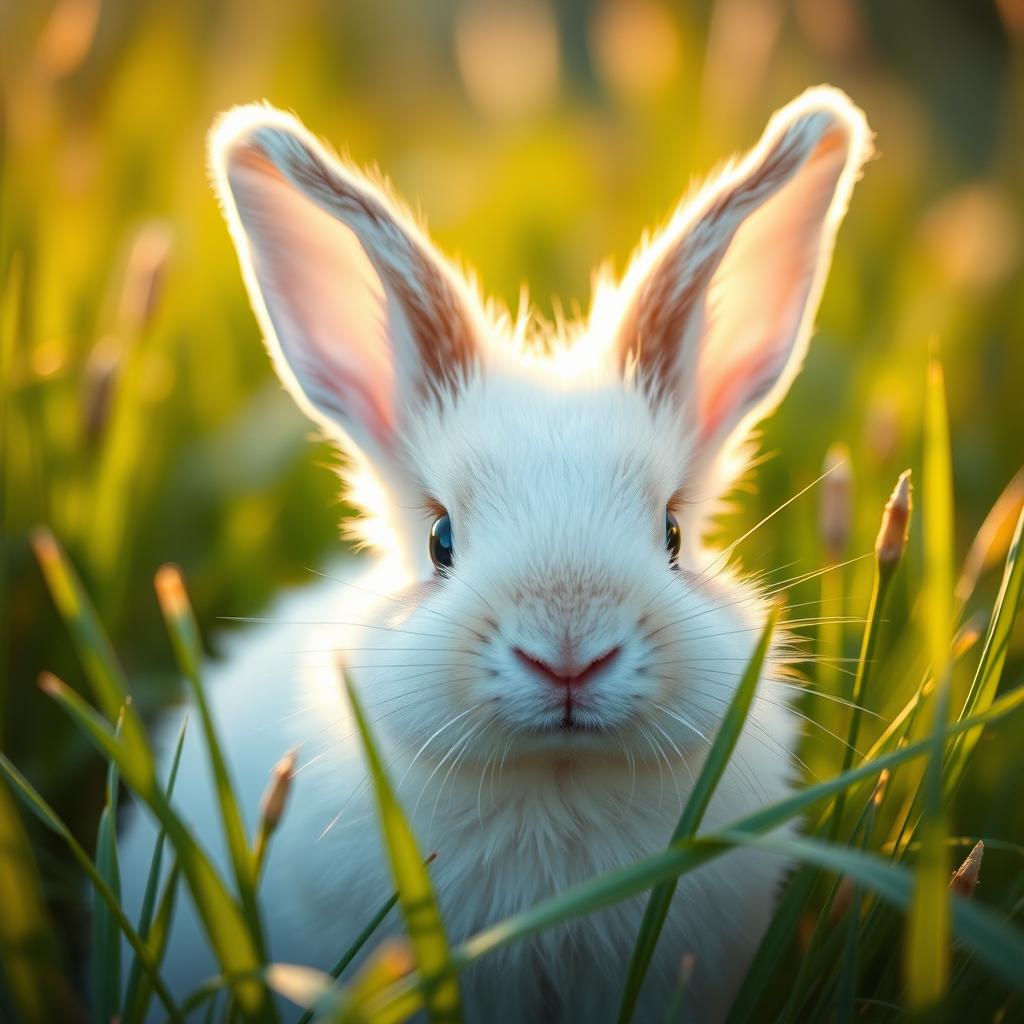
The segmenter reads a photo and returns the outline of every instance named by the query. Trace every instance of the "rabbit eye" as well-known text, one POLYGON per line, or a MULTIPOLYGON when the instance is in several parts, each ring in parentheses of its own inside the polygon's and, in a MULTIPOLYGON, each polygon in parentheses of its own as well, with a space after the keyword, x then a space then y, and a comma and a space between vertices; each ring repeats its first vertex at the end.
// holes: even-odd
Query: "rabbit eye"
POLYGON ((429 546, 430 554, 434 565, 439 569, 451 567, 453 559, 453 546, 450 516, 445 513, 436 518, 431 527, 429 546))
POLYGON ((666 532, 666 546, 670 556, 670 562, 675 565, 679 556, 681 545, 681 532, 677 519, 671 511, 666 510, 665 528, 666 532))

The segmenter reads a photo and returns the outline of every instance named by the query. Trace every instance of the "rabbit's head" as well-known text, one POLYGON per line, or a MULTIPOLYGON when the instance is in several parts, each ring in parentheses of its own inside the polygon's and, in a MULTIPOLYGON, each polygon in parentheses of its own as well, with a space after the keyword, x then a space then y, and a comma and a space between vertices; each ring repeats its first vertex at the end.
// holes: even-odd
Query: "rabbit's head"
POLYGON ((221 119, 212 136, 212 167, 255 310, 279 374, 302 408, 339 443, 348 458, 351 498, 363 508, 362 538, 390 552, 389 599, 375 617, 375 642, 351 657, 358 685, 386 696, 388 729, 417 748, 456 720, 466 762, 502 756, 598 755, 641 760, 654 749, 693 748, 723 713, 765 617, 762 597, 701 543, 717 503, 746 465, 751 430, 778 402, 801 366, 837 230, 871 141, 863 116, 841 92, 825 87, 811 90, 773 116, 759 145, 688 200, 637 255, 621 283, 600 281, 588 320, 550 338, 484 304, 384 189, 330 154, 293 117, 262 106, 237 109, 221 119))

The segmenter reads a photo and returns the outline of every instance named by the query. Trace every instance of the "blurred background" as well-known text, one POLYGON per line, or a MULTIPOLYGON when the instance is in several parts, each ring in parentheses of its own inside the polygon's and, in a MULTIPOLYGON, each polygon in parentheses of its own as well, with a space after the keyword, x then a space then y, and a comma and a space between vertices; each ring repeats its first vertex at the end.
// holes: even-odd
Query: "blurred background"
MULTIPOLYGON (((866 111, 878 144, 842 230, 807 367, 764 435, 768 453, 724 529, 733 537, 818 476, 829 444, 848 445, 855 498, 851 537, 830 555, 820 539, 816 491, 795 503, 743 545, 748 566, 793 575, 870 550, 882 504, 900 469, 919 466, 921 396, 928 346, 938 343, 946 367, 956 475, 958 559, 1024 456, 1024 0, 701 0, 671 4, 657 0, 436 0, 432 3, 220 0, 0 0, 3 117, 0 166, 0 744, 91 845, 103 786, 101 766, 34 685, 43 667, 81 685, 82 675, 29 552, 29 529, 47 522, 68 548, 95 599, 146 711, 174 698, 178 684, 150 582, 160 562, 183 565, 203 627, 215 646, 219 616, 252 615, 280 588, 305 581, 340 546, 333 458, 273 380, 204 167, 204 135, 219 110, 260 98, 296 112, 311 129, 364 164, 376 163, 423 215, 440 247, 478 269, 486 289, 515 309, 524 279, 540 318, 587 308, 591 270, 608 256, 620 272, 643 228, 659 222, 690 183, 732 152, 753 145, 771 111, 814 83, 840 85, 866 111)), ((1024 836, 1017 785, 1024 730, 983 757, 964 793, 960 827, 1024 836), (971 785, 988 793, 972 811, 971 785)), ((904 701, 919 679, 912 580, 920 576, 920 546, 914 541, 885 644, 904 701)), ((862 616, 870 589, 869 559, 838 573, 827 610, 862 616)), ((50 898, 74 921, 81 895, 56 852, 39 843, 50 898)), ((838 745, 809 727, 805 761, 834 770, 838 745)), ((860 630, 855 624, 829 641, 855 654, 860 630)), ((815 600, 820 584, 811 580, 792 600, 815 600)), ((1020 675, 1019 636, 1010 667, 1020 675)))

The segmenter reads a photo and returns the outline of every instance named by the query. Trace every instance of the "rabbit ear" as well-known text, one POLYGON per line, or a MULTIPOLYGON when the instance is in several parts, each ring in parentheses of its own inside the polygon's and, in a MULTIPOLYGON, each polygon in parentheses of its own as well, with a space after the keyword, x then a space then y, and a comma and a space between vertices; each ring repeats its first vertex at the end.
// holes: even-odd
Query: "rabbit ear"
POLYGON ((293 117, 264 106, 238 108, 222 118, 212 131, 210 147, 213 176, 238 251, 250 297, 280 377, 305 411, 330 431, 350 440, 374 461, 392 455, 403 414, 416 400, 456 385, 474 361, 479 327, 478 310, 459 276, 444 263, 413 223, 375 185, 331 156, 293 117))
POLYGON ((651 393, 681 403, 694 439, 696 463, 730 462, 755 423, 774 408, 800 368, 839 226, 856 178, 871 149, 870 134, 862 113, 839 91, 822 86, 809 91, 773 116, 758 146, 679 211, 662 234, 634 261, 620 291, 626 301, 616 340, 620 361, 636 370, 651 393))

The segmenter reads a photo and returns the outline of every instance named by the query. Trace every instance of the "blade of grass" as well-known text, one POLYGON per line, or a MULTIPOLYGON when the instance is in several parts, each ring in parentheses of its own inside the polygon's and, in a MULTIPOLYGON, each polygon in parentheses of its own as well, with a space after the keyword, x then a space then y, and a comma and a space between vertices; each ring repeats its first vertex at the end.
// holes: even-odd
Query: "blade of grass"
POLYGON ((212 995, 204 1020, 205 1024, 213 1024, 217 1019, 217 1012, 219 1008, 222 990, 216 990, 212 995))
POLYGON ((664 1024, 674 1024, 679 1020, 683 1006, 686 993, 695 964, 695 955, 687 952, 681 959, 679 975, 664 1018, 664 1024))
POLYGON ((391 939, 382 944, 363 967, 354 981, 320 1019, 326 1024, 389 1024, 406 1019, 420 1007, 420 992, 412 991, 405 999, 389 1006, 386 1011, 378 1011, 375 1005, 395 983, 408 976, 414 962, 407 941, 391 939))
MULTIPOLYGON (((105 757, 118 759, 119 770, 134 792, 148 804, 169 832, 213 946, 224 969, 248 971, 262 961, 257 948, 253 956, 253 940, 247 928, 243 936, 232 918, 238 911, 210 863, 169 806, 156 780, 155 760, 138 715, 130 703, 123 670, 72 565, 48 530, 38 527, 31 541, 53 600, 68 628, 101 710, 113 722, 124 708, 122 735, 116 742, 109 734, 109 729, 81 699, 51 677, 50 691, 85 729, 105 757)), ((264 993, 247 986, 242 1003, 250 1013, 270 1013, 270 1005, 264 993)))
POLYGON ((911 1009, 924 1013, 938 1005, 948 983, 950 931, 949 867, 945 838, 947 834, 943 796, 942 763, 951 684, 950 657, 953 616, 953 501, 949 433, 942 368, 935 357, 929 361, 926 397, 923 500, 925 565, 924 580, 927 651, 936 685, 930 753, 922 782, 922 818, 918 829, 921 845, 916 865, 914 897, 906 933, 905 968, 908 1002, 911 1009))
MULTIPOLYGON (((1006 561, 1000 587, 985 638, 981 657, 959 716, 961 720, 990 704, 997 690, 1005 662, 1012 630, 1024 596, 1024 558, 1021 553, 1024 540, 1024 508, 1018 518, 1006 561)), ((948 756, 945 790, 946 798, 950 796, 971 752, 980 737, 978 733, 967 733, 958 740, 948 756)))
MULTIPOLYGON (((854 883, 850 907, 847 913, 845 945, 838 981, 837 1024, 851 1024, 856 1014, 856 988, 859 953, 858 947, 861 922, 861 886, 854 883)), ((862 852, 868 853, 871 848, 876 813, 883 796, 887 776, 883 775, 869 804, 860 846, 862 852)))
MULTIPOLYGON (((727 831, 695 842, 725 842, 755 847, 845 874, 871 890, 882 899, 901 910, 912 907, 916 892, 916 876, 906 869, 892 864, 877 855, 804 837, 784 837, 727 831)), ((993 974, 1012 987, 1024 986, 1024 933, 982 905, 954 896, 951 900, 951 918, 958 938, 993 974)))
MULTIPOLYGON (((842 776, 816 785, 738 821, 714 835, 682 839, 670 847, 623 868, 607 872, 481 931, 454 949, 452 965, 460 971, 491 953, 574 917, 586 914, 635 896, 660 883, 693 870, 740 845, 762 844, 766 850, 832 870, 848 873, 884 897, 904 907, 910 904, 912 878, 908 873, 874 857, 816 840, 783 839, 765 834, 847 785, 931 752, 931 737, 881 757, 873 764, 859 767, 842 776)), ((1004 978, 1012 967, 1019 985, 1023 960, 1013 961, 1023 937, 987 912, 958 900, 953 920, 969 919, 961 930, 974 950, 979 944, 990 944, 981 958, 1004 978), (995 947, 1005 939, 1008 947, 1004 952, 995 947)), ((421 984, 414 975, 393 985, 371 1007, 381 1021, 399 1019, 389 1015, 389 1008, 400 1004, 407 1012, 411 996, 421 984)), ((970 725, 959 722, 948 727, 949 738, 977 725, 995 720, 1024 706, 1024 686, 996 701, 989 710, 977 716, 970 725)))
MULTIPOLYGON (((9 537, 15 535, 17 516, 14 505, 16 493, 25 491, 26 480, 19 477, 15 455, 16 419, 18 406, 15 393, 15 360, 24 287, 23 259, 22 252, 14 251, 10 256, 0 291, 0 536, 9 537)), ((8 578, 12 567, 8 559, 1 559, 0 564, 0 621, 9 621, 9 604, 14 588, 8 578)), ((0 677, 0 736, 4 735, 7 709, 11 706, 11 672, 5 670, 0 677)), ((0 631, 0 664, 10 665, 10 641, 5 631, 0 631)))
POLYGON ((0 752, 0 771, 26 808, 51 831, 63 840, 75 860, 105 904, 112 917, 139 958, 152 982, 156 992, 172 1020, 183 1021, 181 1012, 167 988, 146 946, 124 913, 117 898, 90 858, 58 815, 5 755, 0 752))
MULTIPOLYGON (((905 547, 910 513, 910 484, 908 470, 901 475, 884 510, 874 550, 875 564, 872 593, 851 698, 853 706, 842 760, 841 775, 850 769, 857 743, 862 708, 870 672, 875 660, 875 650, 886 596, 905 547)), ((803 910, 816 885, 817 872, 808 872, 799 885, 789 887, 784 914, 769 926, 769 932, 760 946, 730 1013, 730 1020, 747 1019, 794 934, 803 910)), ((802 998, 803 990, 809 975, 811 958, 803 955, 784 1012, 785 1019, 791 1020, 802 998)), ((835 840, 841 829, 847 792, 841 789, 823 816, 823 821, 827 821, 830 839, 835 840)), ((838 888, 838 881, 832 887, 819 913, 811 941, 811 947, 820 939, 838 888)), ((852 833, 857 833, 871 804, 870 799, 852 833)), ((876 745, 875 750, 883 749, 883 742, 891 733, 886 733, 876 745)))
POLYGON ((332 978, 338 979, 355 958, 397 903, 399 898, 397 891, 381 906, 343 955, 336 963, 329 972, 332 978))
POLYGON ((426 999, 426 1011, 431 1021, 459 1021, 461 1016, 458 982, 451 963, 451 954, 430 876, 409 824, 395 795, 358 697, 349 680, 344 677, 344 683, 362 741, 376 793, 378 812, 393 875, 416 964, 429 989, 426 999))
MULTIPOLYGON (((173 846, 212 947, 225 972, 234 976, 258 977, 261 966, 259 953, 241 910, 230 895, 216 869, 168 802, 161 788, 154 783, 153 777, 114 736, 109 724, 74 691, 52 675, 43 675, 40 686, 64 708, 105 758, 116 761, 126 783, 147 805, 164 828, 173 846)), ((236 995, 244 1010, 252 1016, 267 1019, 270 1012, 266 990, 260 983, 240 981, 236 995)))
POLYGON ((56 942, 45 908, 41 881, 31 845, 16 807, 5 787, 0 786, 0 908, 0 972, 8 990, 8 1000, 12 1005, 6 1009, 12 1020, 38 1021, 62 1019, 71 1012, 56 942))
MULTIPOLYGON (((885 508, 874 550, 875 566, 871 599, 851 699, 853 706, 842 763, 841 774, 850 769, 858 738, 861 713, 870 672, 875 659, 875 650, 886 596, 905 547, 910 511, 910 492, 909 473, 905 472, 900 478, 885 508)), ((748 1019, 792 940, 804 908, 816 885, 818 872, 803 869, 787 888, 786 894, 758 949, 730 1010, 729 1021, 748 1019)), ((840 790, 822 818, 827 821, 830 837, 837 838, 844 815, 846 791, 840 790)), ((790 1014, 796 1004, 809 967, 809 959, 805 957, 802 961, 787 1004, 790 1014)), ((875 745, 872 754, 879 752, 898 726, 892 726, 875 745)), ((816 934, 825 919, 820 914, 816 934)), ((870 754, 861 763, 871 760, 870 754)), ((910 714, 904 709, 903 718, 910 714)))
MULTIPOLYGON (((397 891, 384 903, 342 957, 329 972, 332 979, 337 980, 364 946, 386 917, 398 902, 398 896, 397 891)), ((295 1024, 309 1024, 313 1020, 315 1009, 308 1009, 295 1024)))
POLYGON ((1008 548, 1014 525, 1024 510, 1024 467, 1013 476, 996 501, 977 533, 964 561, 955 591, 955 608, 958 616, 972 595, 978 581, 986 569, 1002 556, 1008 548))
POLYGON ((90 682, 95 700, 110 722, 116 722, 123 708, 122 741, 136 759, 152 773, 153 760, 141 721, 136 711, 128 702, 129 693, 126 678, 97 614, 69 560, 50 531, 41 527, 32 532, 31 543, 53 601, 69 631, 78 656, 90 682))
MULTIPOLYGON (((130 703, 125 709, 122 738, 112 745, 108 727, 76 695, 52 677, 50 691, 75 718, 106 757, 119 756, 118 767, 129 786, 150 806, 169 834, 215 952, 224 969, 239 972, 252 971, 263 960, 249 927, 238 928, 237 908, 214 869, 170 807, 156 781, 154 758, 139 717, 130 703)), ((127 683, 94 609, 64 553, 52 535, 46 529, 37 529, 32 537, 33 547, 55 603, 66 623, 92 685, 98 702, 110 721, 116 718, 127 699, 127 683)), ((240 996, 247 1012, 272 1013, 272 1007, 264 991, 247 984, 240 996)))
MULTIPOLYGON (((790 992, 783 1010, 782 1019, 786 1024, 792 1024, 803 1006, 809 981, 818 979, 812 968, 826 934, 833 908, 842 880, 840 876, 836 876, 830 885, 826 896, 819 910, 813 931, 807 945, 801 952, 800 960, 795 979, 790 987, 790 992)), ((849 842, 855 841, 865 827, 871 813, 874 793, 871 798, 867 801, 851 833, 849 842)), ((886 777, 883 772, 875 789, 882 784, 881 779, 886 777)), ((820 871, 814 870, 815 879, 820 875, 820 871)))
MULTIPOLYGON (((191 1017, 194 1012, 208 1002, 207 1019, 212 1019, 213 1010, 225 989, 241 980, 250 980, 254 975, 247 971, 240 976, 234 975, 220 974, 208 979, 202 983, 189 994, 182 1003, 182 1009, 187 1017, 191 1017)), ((221 1020, 228 1019, 226 1014, 221 1020)))
POLYGON ((155 575, 155 589, 178 663, 189 684, 193 699, 198 709, 216 788, 222 823, 243 908, 259 955, 263 957, 263 931, 256 895, 255 863, 206 696, 200 673, 202 653, 198 629, 180 572, 175 566, 165 565, 155 575))
MULTIPOLYGON (((93 936, 92 957, 93 981, 92 1006, 93 1016, 97 1024, 107 1024, 119 1014, 121 984, 121 942, 119 932, 104 901, 94 892, 92 923, 93 936)), ((117 801, 119 780, 116 763, 112 761, 108 763, 105 800, 98 825, 95 862, 98 871, 117 901, 121 901, 121 883, 116 841, 117 801)), ((119 736, 123 718, 123 710, 118 720, 115 736, 119 736)))
MULTIPOLYGON (((172 862, 154 918, 151 923, 146 940, 155 964, 159 968, 162 964, 169 936, 179 888, 180 870, 177 860, 172 862)), ((126 1024, 131 1020, 145 1021, 152 995, 152 987, 147 977, 140 972, 140 979, 131 1000, 125 999, 125 1016, 121 1019, 126 1024)))
MULTIPOLYGON (((460 967, 512 942, 527 937, 573 916, 590 912, 634 896, 684 871, 691 870, 722 853, 722 849, 702 848, 698 853, 682 844, 649 856, 627 867, 608 872, 486 929, 459 946, 454 955, 460 967)), ((863 780, 877 777, 883 769, 891 769, 930 754, 932 741, 930 737, 886 754, 869 764, 862 765, 841 776, 807 787, 787 798, 741 819, 728 827, 728 833, 760 834, 779 827, 843 789, 863 780)), ((995 721, 1024 707, 1024 690, 1023 686, 996 700, 991 708, 967 721, 949 725, 946 737, 958 735, 970 728, 995 721)))
MULTIPOLYGON (((161 874, 164 848, 166 840, 166 829, 161 827, 155 842, 139 917, 138 930, 141 937, 148 942, 161 874)), ((124 1009, 122 1016, 123 1024, 131 1024, 135 1021, 143 1019, 140 1011, 136 1008, 138 1003, 137 997, 141 978, 141 969, 136 958, 132 960, 123 1003, 124 1009)), ((187 716, 181 726, 173 755, 165 791, 168 803, 172 797, 187 728, 187 716)))
MULTIPOLYGON (((340 978, 343 973, 359 953, 398 902, 399 896, 396 891, 385 901, 341 957, 330 970, 329 974, 332 979, 336 980, 340 978)), ((313 1018, 313 1010, 308 1010, 295 1024, 308 1024, 313 1018)), ((430 855, 424 863, 428 866, 437 857, 435 853, 430 855)))
MULTIPOLYGON (((900 477, 885 507, 875 547, 875 568, 866 626, 863 635, 853 688, 850 697, 852 707, 847 738, 844 746, 840 772, 844 773, 850 768, 857 745, 862 709, 866 699, 867 686, 876 657, 876 646, 886 599, 905 546, 910 513, 910 471, 905 471, 900 477)), ((845 793, 839 792, 835 801, 830 829, 830 839, 835 842, 841 830, 845 804, 845 793)))
MULTIPOLYGON (((895 744, 896 748, 906 747, 918 716, 924 705, 924 698, 932 692, 933 686, 929 675, 924 675, 915 694, 893 721, 892 725, 875 744, 864 760, 871 760, 895 744)), ((867 959, 880 952, 879 946, 885 939, 883 928, 883 914, 886 908, 875 900, 859 931, 858 942, 867 959)), ((896 839, 891 845, 894 851, 893 859, 900 863, 905 847, 900 845, 904 833, 911 823, 911 805, 915 794, 911 793, 907 804, 895 817, 900 823, 896 839)), ((891 937, 885 955, 886 961, 886 976, 895 978, 902 966, 897 958, 891 957, 891 937)), ((838 934, 830 937, 825 946, 838 951, 838 934)), ((822 964, 816 961, 809 964, 809 970, 817 971, 823 970, 822 964)), ((879 777, 880 786, 884 776, 879 777)), ((878 794, 876 789, 873 798, 878 794)))
MULTIPOLYGON (((182 1011, 189 1019, 197 1009, 208 1003, 215 1004, 224 991, 237 986, 257 981, 266 985, 266 967, 239 972, 223 972, 208 978, 191 991, 182 1003, 182 1011)), ((221 1020, 230 1021, 237 1012, 237 1008, 233 1007, 230 999, 221 1020)))
MULTIPOLYGON (((755 1012, 759 1000, 774 976, 796 932, 803 909, 813 892, 819 875, 816 869, 804 867, 798 870, 790 883, 762 940, 734 1001, 728 1017, 729 1024, 750 1020, 755 1012)), ((911 698, 865 755, 859 760, 858 767, 869 764, 898 745, 906 743, 916 714, 921 705, 922 691, 927 682, 925 678, 911 698)), ((834 818, 834 799, 819 815, 811 833, 826 834, 834 818)))
MULTIPOLYGON (((771 609, 758 642, 705 759, 701 770, 674 831, 670 843, 695 834, 732 755, 750 709, 782 607, 776 603, 771 609)), ((635 1010, 641 987, 670 907, 676 886, 674 879, 655 888, 650 894, 631 958, 618 1018, 620 1024, 627 1024, 635 1010)))
POLYGON ((816 886, 820 873, 814 868, 800 867, 789 883, 758 948, 731 1006, 727 1018, 727 1024, 740 1024, 752 1019, 761 998, 770 981, 774 978, 795 934, 805 906, 816 886))
MULTIPOLYGON (((911 506, 909 471, 905 471, 900 477, 885 507, 874 549, 873 585, 855 678, 850 698, 853 705, 841 765, 841 775, 850 769, 857 746, 861 715, 870 674, 875 661, 876 645, 886 598, 906 545, 911 506)), ((784 1010, 784 1019, 791 1022, 802 1002, 804 990, 810 974, 811 954, 822 938, 839 885, 838 878, 833 884, 819 912, 809 947, 804 952, 784 1010)), ((847 791, 840 790, 829 810, 828 833, 831 841, 836 841, 842 828, 847 791)), ((757 969, 739 1006, 749 1013, 755 1000, 768 981, 768 974, 762 969, 757 969)), ((773 942, 791 942, 804 905, 788 907, 783 922, 788 930, 773 935, 773 942)), ((805 904, 815 886, 816 872, 799 888, 805 904)), ((858 833, 873 804, 869 798, 853 830, 854 836, 858 833)), ((770 962, 777 965, 782 952, 769 952, 762 946, 756 959, 763 955, 770 962)))

